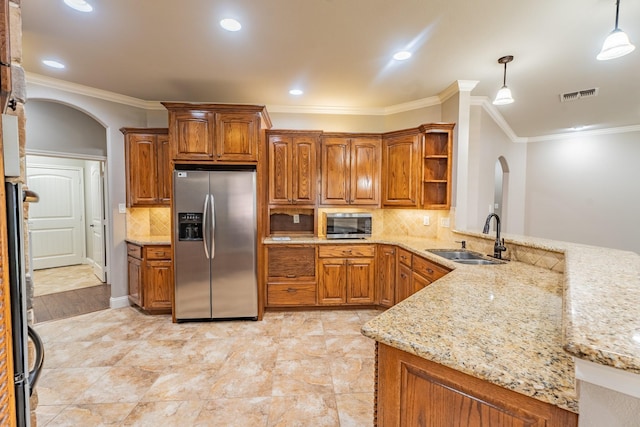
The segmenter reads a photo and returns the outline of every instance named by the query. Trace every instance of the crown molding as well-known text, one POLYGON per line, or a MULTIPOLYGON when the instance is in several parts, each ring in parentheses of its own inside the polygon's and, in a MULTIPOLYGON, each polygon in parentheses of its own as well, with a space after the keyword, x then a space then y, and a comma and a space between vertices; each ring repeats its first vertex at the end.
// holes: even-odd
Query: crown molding
POLYGON ((589 130, 575 131, 557 134, 546 135, 533 137, 528 137, 528 142, 533 142, 557 140, 561 140, 572 139, 578 137, 584 137, 606 135, 633 132, 640 132, 640 124, 634 125, 589 130))
MULTIPOLYGON (((268 105, 269 113, 312 114, 361 115, 384 116, 439 105, 459 92, 472 91, 479 82, 474 80, 457 80, 436 96, 424 98, 414 101, 378 108, 348 107, 300 106, 268 105)), ((158 101, 148 101, 57 79, 25 71, 25 76, 28 83, 104 100, 147 110, 165 110, 164 106, 158 101)), ((496 123, 514 143, 522 143, 566 139, 570 139, 579 136, 595 136, 640 131, 640 125, 570 132, 531 137, 518 137, 498 110, 493 106, 488 97, 480 96, 471 96, 471 105, 480 106, 489 114, 496 123)))
POLYGON ((437 96, 433 96, 417 100, 385 107, 377 108, 353 107, 311 106, 297 106, 275 105, 267 105, 267 108, 270 113, 309 114, 325 114, 348 115, 374 115, 382 116, 400 113, 433 106, 441 104, 441 99, 437 96))
POLYGON ((126 105, 133 107, 149 110, 163 110, 165 109, 160 102, 154 101, 147 101, 136 98, 86 86, 29 72, 25 72, 26 80, 28 84, 34 84, 63 91, 126 105))
POLYGON ((494 121, 514 143, 525 143, 529 141, 529 138, 517 136, 500 112, 495 108, 488 97, 484 96, 471 96, 471 105, 476 106, 480 106, 491 116, 494 121))
POLYGON ((475 88, 479 81, 473 80, 456 80, 444 90, 437 95, 441 103, 445 103, 444 102, 456 94, 460 92, 471 92, 475 88))

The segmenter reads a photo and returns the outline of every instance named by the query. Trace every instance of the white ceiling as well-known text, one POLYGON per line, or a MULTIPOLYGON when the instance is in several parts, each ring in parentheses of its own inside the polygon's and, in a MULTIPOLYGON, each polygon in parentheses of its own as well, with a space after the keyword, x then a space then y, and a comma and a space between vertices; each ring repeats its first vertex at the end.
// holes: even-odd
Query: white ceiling
POLYGON ((170 0, 89 0, 95 11, 88 14, 71 10, 60 0, 26 0, 22 2, 24 69, 34 73, 150 101, 222 102, 293 106, 384 108, 437 95, 457 80, 479 80, 471 95, 493 98, 502 84, 503 68, 496 60, 508 53, 516 58, 507 68, 507 82, 517 102, 497 108, 518 136, 528 137, 565 132, 576 125, 596 129, 640 124, 640 0, 622 0, 620 6, 620 26, 638 48, 630 55, 607 62, 594 59, 615 21, 615 0, 170 0), (561 104, 559 93, 598 87, 599 96, 561 104), (232 34, 221 29, 217 22, 224 17, 234 17, 243 23, 243 30, 232 34), (68 66, 63 70, 51 70, 40 63, 45 57, 57 58, 68 66), (402 63, 391 60, 392 53, 401 49, 413 50, 413 58, 402 63), (298 98, 287 93, 293 87, 302 88, 306 93, 298 98))

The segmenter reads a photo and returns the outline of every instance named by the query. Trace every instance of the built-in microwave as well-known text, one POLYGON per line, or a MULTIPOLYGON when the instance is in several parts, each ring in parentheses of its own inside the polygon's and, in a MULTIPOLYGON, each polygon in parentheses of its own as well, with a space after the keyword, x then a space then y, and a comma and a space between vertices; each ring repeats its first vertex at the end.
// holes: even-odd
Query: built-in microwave
POLYGON ((369 213, 326 213, 326 235, 327 239, 362 239, 371 237, 372 227, 372 215, 369 213))

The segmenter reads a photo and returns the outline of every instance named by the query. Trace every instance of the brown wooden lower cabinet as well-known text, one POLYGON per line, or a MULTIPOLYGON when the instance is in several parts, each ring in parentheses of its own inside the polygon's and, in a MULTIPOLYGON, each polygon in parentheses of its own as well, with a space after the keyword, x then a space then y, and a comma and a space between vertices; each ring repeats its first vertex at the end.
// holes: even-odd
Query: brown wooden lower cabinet
POLYGON ((381 343, 376 343, 377 349, 376 371, 375 425, 382 427, 412 426, 433 427, 458 426, 520 427, 574 427, 578 425, 578 415, 555 406, 501 387, 381 343))
POLYGON ((359 245, 355 246, 337 245, 326 245, 319 248, 319 255, 318 267, 320 275, 319 280, 318 304, 323 305, 331 305, 352 304, 371 305, 375 304, 375 245, 359 245))
POLYGON ((376 299, 379 306, 387 308, 393 306, 395 303, 396 277, 397 264, 396 257, 397 251, 394 245, 378 245, 376 262, 378 274, 377 281, 377 297, 376 299))
POLYGON ((266 246, 267 272, 266 281, 267 285, 266 294, 266 307, 290 307, 315 306, 317 302, 316 257, 316 245, 276 245, 266 246))
POLYGON ((174 281, 170 245, 138 245, 127 242, 128 262, 128 286, 129 302, 152 314, 166 314, 171 313, 172 308, 174 281))

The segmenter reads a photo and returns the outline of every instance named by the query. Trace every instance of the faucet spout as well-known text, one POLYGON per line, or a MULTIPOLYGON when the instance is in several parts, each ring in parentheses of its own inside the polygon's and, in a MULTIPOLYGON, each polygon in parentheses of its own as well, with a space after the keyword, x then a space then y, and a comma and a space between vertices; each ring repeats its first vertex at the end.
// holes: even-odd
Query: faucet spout
POLYGON ((498 259, 502 259, 502 252, 506 251, 506 247, 504 245, 504 239, 500 239, 500 219, 498 215, 494 213, 488 215, 484 225, 483 231, 484 235, 489 233, 490 222, 493 217, 496 221, 496 237, 494 245, 494 257, 498 259))

